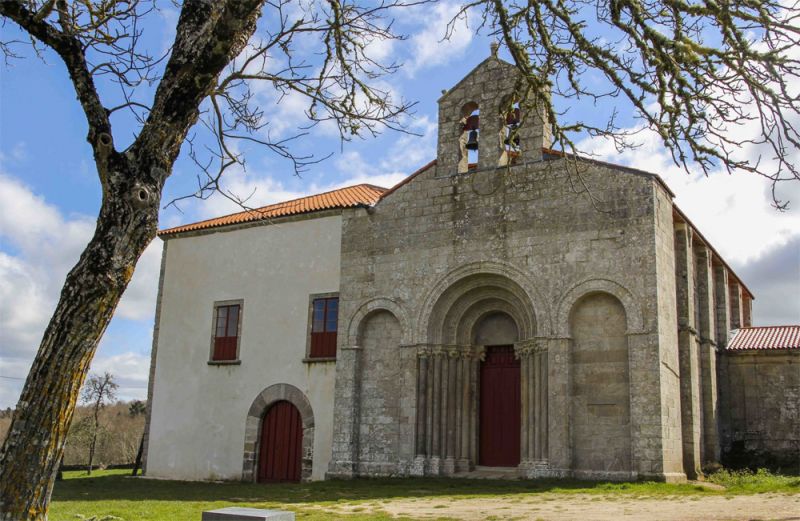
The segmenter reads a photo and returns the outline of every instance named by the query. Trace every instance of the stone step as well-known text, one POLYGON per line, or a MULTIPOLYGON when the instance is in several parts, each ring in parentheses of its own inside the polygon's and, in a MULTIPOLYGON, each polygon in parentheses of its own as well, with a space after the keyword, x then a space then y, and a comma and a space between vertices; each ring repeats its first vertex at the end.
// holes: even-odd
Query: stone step
POLYGON ((473 471, 457 474, 457 477, 462 477, 472 479, 520 479, 519 470, 517 467, 496 467, 476 466, 473 471))
POLYGON ((260 509, 240 507, 228 507, 209 511, 203 511, 201 521, 295 521, 295 513, 286 511, 260 509))

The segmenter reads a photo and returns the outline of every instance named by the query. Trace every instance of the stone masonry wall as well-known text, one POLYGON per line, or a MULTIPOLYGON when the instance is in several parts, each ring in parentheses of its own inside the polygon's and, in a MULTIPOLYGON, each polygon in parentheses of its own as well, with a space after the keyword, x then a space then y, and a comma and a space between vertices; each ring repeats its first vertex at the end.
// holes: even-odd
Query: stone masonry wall
POLYGON ((729 351, 724 353, 720 360, 720 391, 726 398, 727 413, 721 426, 722 460, 724 464, 734 466, 762 466, 779 467, 784 470, 800 471, 800 350, 763 350, 737 353, 729 351))
POLYGON ((574 471, 602 468, 610 472, 629 472, 631 467, 630 391, 625 312, 620 302, 612 296, 605 294, 586 295, 576 306, 570 318, 572 345, 572 372, 571 412, 573 459, 574 471))
MULTIPOLYGON (((409 350, 428 341, 424 310, 437 283, 460 269, 522 272, 527 280, 517 282, 528 288, 535 308, 535 335, 551 345, 552 368, 564 367, 560 353, 566 347, 561 339, 569 337, 567 318, 572 305, 586 292, 598 287, 609 291, 626 305, 628 343, 630 347, 632 470, 639 475, 664 476, 666 454, 678 462, 667 464, 668 472, 680 472, 680 429, 678 385, 664 391, 670 407, 662 408, 662 377, 657 296, 653 212, 655 185, 653 178, 597 165, 580 164, 582 178, 592 193, 574 193, 567 169, 576 166, 559 159, 518 165, 508 168, 480 170, 463 175, 433 167, 406 183, 369 211, 360 209, 345 212, 343 226, 340 320, 343 328, 353 328, 359 309, 380 298, 397 307, 404 340, 400 350, 409 350), (662 415, 674 414, 674 422, 662 430, 662 415), (670 446, 661 445, 666 432, 670 446)), ((556 470, 571 466, 568 441, 563 436, 568 433, 569 401, 551 393, 549 409, 551 466, 556 470)), ((343 421, 334 435, 334 462, 331 475, 347 475, 347 454, 357 454, 356 441, 343 421)), ((347 354, 337 364, 337 414, 346 419, 357 413, 358 401, 348 397, 349 389, 338 382, 352 382, 347 354)), ((400 413, 413 418, 414 391, 409 387, 401 399, 407 406, 400 413)), ((569 376, 549 370, 552 389, 565 389, 558 383, 569 376)), ((669 341, 675 342, 666 359, 677 370, 677 341, 672 334, 669 341)), ((387 376, 379 384, 396 391, 396 382, 387 376)), ((348 348, 347 335, 340 335, 340 351, 348 348)), ((673 296, 668 319, 675 320, 673 296)), ((401 356, 409 364, 417 363, 412 357, 401 356)), ((394 459, 399 468, 402 464, 399 454, 394 459)), ((415 367, 410 365, 401 370, 413 372, 415 367)))
POLYGON ((360 473, 368 474, 392 474, 399 449, 400 395, 394 388, 385 385, 385 381, 402 382, 401 361, 397 355, 400 341, 400 331, 397 319, 387 311, 378 311, 367 317, 363 325, 360 338, 363 359, 361 375, 360 400, 361 407, 358 424, 360 473))
MULTIPOLYGON (((670 194, 652 175, 593 162, 570 160, 542 150, 550 144, 542 118, 522 112, 519 146, 512 155, 504 145, 505 106, 515 84, 514 67, 491 56, 439 99, 438 161, 392 191, 373 208, 346 210, 343 214, 340 313, 339 353, 335 399, 337 416, 330 476, 391 474, 444 475, 469 469, 477 462, 476 377, 484 347, 475 344, 470 328, 488 313, 504 312, 514 320, 521 336, 514 346, 523 366, 522 439, 520 474, 531 477, 574 475, 573 468, 586 477, 683 479, 673 222, 670 194), (577 372, 569 321, 572 309, 584 296, 605 292, 620 302, 625 315, 617 333, 625 336, 627 362, 628 400, 615 400, 620 410, 609 445, 621 440, 616 463, 580 458, 572 444, 574 425, 591 423, 591 418, 570 416, 573 372, 577 372), (396 449, 381 449, 382 464, 371 469, 360 460, 374 458, 363 449, 362 415, 376 415, 374 397, 394 394, 398 400, 402 444, 396 449), (358 339, 362 321, 379 308, 392 313, 400 326, 399 367, 386 371, 372 362, 358 339), (477 164, 466 167, 464 120, 478 108, 481 117, 477 164), (358 379, 362 371, 370 371, 368 380, 358 379), (358 388, 368 381, 372 391, 358 388), (418 376, 411 386, 409 375, 418 376)), ((581 377, 613 389, 616 378, 589 364, 580 368, 581 377)), ((586 327, 585 347, 593 343, 586 327)), ((591 359, 591 352, 577 358, 591 359)))

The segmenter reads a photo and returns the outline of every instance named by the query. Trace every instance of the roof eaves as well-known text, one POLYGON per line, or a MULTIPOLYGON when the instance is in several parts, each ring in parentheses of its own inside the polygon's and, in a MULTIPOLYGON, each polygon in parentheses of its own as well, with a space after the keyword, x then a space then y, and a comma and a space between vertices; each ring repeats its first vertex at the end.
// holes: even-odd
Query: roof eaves
POLYGON ((545 155, 551 155, 556 157, 567 158, 567 157, 594 164, 637 175, 654 178, 665 191, 673 198, 676 197, 674 193, 665 182, 658 174, 639 169, 591 158, 576 155, 544 147, 542 150, 545 155))
POLYGON ((691 227, 694 232, 707 247, 711 250, 713 254, 728 271, 747 293, 751 300, 755 300, 755 297, 752 292, 736 273, 699 230, 697 227, 679 207, 673 201, 673 210, 691 227))
POLYGON ((237 212, 165 229, 158 232, 157 236, 163 239, 175 237, 182 234, 251 223, 267 222, 285 217, 302 215, 319 212, 337 210, 357 206, 365 203, 340 196, 347 190, 357 192, 356 197, 378 201, 381 195, 387 189, 369 184, 350 186, 332 190, 318 194, 314 194, 276 203, 253 209, 237 212), (363 187, 370 187, 365 191, 358 190, 363 187))
MULTIPOLYGON (((543 148, 543 153, 557 157, 577 157, 578 160, 587 162, 634 174, 650 177, 656 180, 662 188, 664 188, 673 199, 675 194, 658 174, 630 167, 590 158, 583 157, 547 148, 543 148)), ((697 234, 706 246, 710 248, 715 256, 726 268, 746 291, 751 300, 756 300, 752 292, 729 265, 680 208, 673 201, 673 208, 680 216, 697 234)))
POLYGON ((416 177, 429 169, 437 164, 437 160, 434 159, 414 172, 404 179, 389 189, 383 192, 378 199, 376 203, 379 203, 388 196, 403 186, 407 184, 416 177))
POLYGON ((800 325, 785 325, 783 326, 760 326, 739 328, 732 331, 732 336, 726 347, 726 351, 734 352, 753 351, 776 350, 791 350, 800 349, 800 325))

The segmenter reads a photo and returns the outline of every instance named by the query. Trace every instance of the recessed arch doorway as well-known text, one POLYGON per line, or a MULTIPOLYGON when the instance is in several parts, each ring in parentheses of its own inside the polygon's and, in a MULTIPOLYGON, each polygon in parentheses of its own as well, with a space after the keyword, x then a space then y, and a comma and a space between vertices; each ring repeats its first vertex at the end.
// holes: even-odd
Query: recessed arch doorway
POLYGON ((300 481, 302 472, 302 461, 303 429, 301 415, 297 408, 288 401, 282 400, 274 403, 267 411, 262 420, 259 453, 257 481, 262 482, 291 481, 300 481))
POLYGON ((516 467, 520 462, 521 407, 520 360, 515 354, 513 345, 518 339, 518 327, 513 318, 507 313, 495 311, 484 314, 475 325, 473 332, 473 343, 485 346, 485 353, 480 365, 479 420, 479 464, 483 466, 504 467, 516 467))

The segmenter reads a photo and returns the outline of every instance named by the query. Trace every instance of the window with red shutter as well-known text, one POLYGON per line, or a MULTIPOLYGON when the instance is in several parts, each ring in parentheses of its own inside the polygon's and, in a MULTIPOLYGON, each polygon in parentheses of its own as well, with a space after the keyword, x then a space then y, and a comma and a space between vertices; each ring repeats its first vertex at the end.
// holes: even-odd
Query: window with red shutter
POLYGON ((237 353, 241 307, 238 303, 230 305, 218 305, 215 309, 215 330, 214 343, 212 355, 212 361, 230 361, 237 360, 237 353))
POLYGON ((312 318, 311 337, 309 353, 309 358, 336 358, 336 352, 337 335, 338 323, 338 297, 316 298, 312 303, 312 318))

